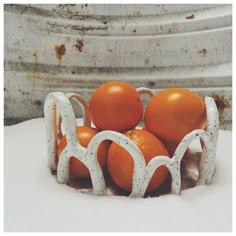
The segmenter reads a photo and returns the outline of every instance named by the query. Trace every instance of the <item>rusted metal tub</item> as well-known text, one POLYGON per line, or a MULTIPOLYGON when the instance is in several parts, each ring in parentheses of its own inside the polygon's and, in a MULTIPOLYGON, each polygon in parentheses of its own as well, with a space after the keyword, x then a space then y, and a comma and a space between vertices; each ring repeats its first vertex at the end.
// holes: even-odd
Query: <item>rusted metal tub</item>
POLYGON ((111 5, 81 4, 5 4, 4 11, 5 32, 4 55, 5 70, 4 75, 4 115, 5 125, 16 123, 20 121, 43 116, 43 104, 47 94, 54 91, 79 93, 89 100, 92 91, 104 82, 110 80, 122 80, 130 83, 135 87, 145 86, 155 91, 166 87, 185 87, 198 92, 202 97, 209 96, 214 97, 219 108, 221 124, 220 128, 230 130, 232 125, 232 111, 231 107, 232 91, 232 6, 225 4, 190 5, 186 4, 127 5, 115 4, 111 5))

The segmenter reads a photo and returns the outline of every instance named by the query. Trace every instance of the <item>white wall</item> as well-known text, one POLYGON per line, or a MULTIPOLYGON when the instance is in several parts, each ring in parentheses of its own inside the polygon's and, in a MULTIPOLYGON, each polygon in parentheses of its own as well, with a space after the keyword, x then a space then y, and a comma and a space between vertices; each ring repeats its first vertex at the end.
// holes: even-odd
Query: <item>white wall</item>
POLYGON ((92 91, 106 80, 125 80, 136 87, 145 86, 156 90, 168 87, 184 87, 198 92, 202 96, 211 96, 218 95, 230 103, 230 107, 225 109, 222 118, 222 128, 231 130, 232 120, 232 111, 231 107, 232 91, 232 5, 167 5, 163 4, 151 5, 98 5, 52 4, 42 5, 38 4, 18 5, 5 5, 4 13, 5 61, 4 87, 5 103, 5 125, 36 117, 43 117, 43 105, 45 97, 50 91, 76 92, 82 94, 88 101, 92 91), (56 56, 55 47, 63 44, 65 48, 65 52, 60 61, 56 56))

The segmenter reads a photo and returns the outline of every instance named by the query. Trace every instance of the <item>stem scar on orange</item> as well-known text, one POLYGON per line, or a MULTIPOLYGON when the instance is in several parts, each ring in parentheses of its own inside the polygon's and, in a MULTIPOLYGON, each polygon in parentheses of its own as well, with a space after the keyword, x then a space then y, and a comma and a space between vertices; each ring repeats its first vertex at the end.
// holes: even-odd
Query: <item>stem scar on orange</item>
MULTIPOLYGON (((108 170, 111 177, 117 186, 118 185, 121 189, 131 193, 132 187, 132 182, 134 167, 134 163, 133 159, 129 153, 123 148, 119 145, 114 142, 112 142, 108 151, 108 155, 107 164, 108 170)), ((124 132, 123 134, 133 141, 141 151, 145 159, 146 165, 153 157, 161 155, 169 156, 168 152, 165 147, 163 143, 156 137, 148 131, 135 129, 133 130, 124 132)), ((156 189, 163 183, 167 176, 169 171, 165 166, 160 166, 155 172, 150 181, 146 191, 147 193, 152 191, 156 189)))
POLYGON ((185 89, 179 88, 170 88, 162 91, 153 96, 147 105, 144 117, 146 130, 148 130, 160 138, 170 143, 179 143, 184 136, 195 129, 204 129, 206 122, 206 110, 205 105, 201 97, 195 93, 185 89))
MULTIPOLYGON (((90 177, 90 174, 88 168, 80 161, 74 157, 71 157, 69 163, 69 175, 72 177, 76 177, 86 179, 90 177)), ((85 126, 80 126, 78 127, 77 128, 77 136, 79 141, 81 145, 82 146, 86 148, 93 137, 99 132, 97 129, 85 126)), ((98 161, 101 167, 103 168, 106 166, 108 149, 109 147, 109 141, 103 141, 100 145, 98 149, 97 154, 98 161)), ((58 158, 60 158, 60 155, 63 150, 67 144, 66 136, 63 136, 60 143, 59 142, 58 151, 58 158)))
POLYGON ((143 114, 143 106, 141 98, 139 94, 136 89, 127 83, 118 81, 112 81, 104 84, 95 90, 90 99, 89 106, 89 111, 92 121, 97 128, 101 130, 112 130, 120 132, 130 129, 132 129, 138 125, 142 118, 143 114))

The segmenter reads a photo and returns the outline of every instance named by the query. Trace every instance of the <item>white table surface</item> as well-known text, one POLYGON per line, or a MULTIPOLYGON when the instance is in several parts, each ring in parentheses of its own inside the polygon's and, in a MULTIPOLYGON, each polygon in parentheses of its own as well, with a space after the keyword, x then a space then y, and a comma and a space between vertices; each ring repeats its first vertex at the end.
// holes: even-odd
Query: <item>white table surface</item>
POLYGON ((109 231, 195 231, 232 231, 232 131, 220 131, 219 136, 216 159, 216 172, 211 185, 197 187, 182 191, 181 195, 164 195, 160 197, 141 199, 132 199, 124 197, 103 196, 99 197, 80 193, 76 190, 66 185, 59 184, 51 173, 47 166, 46 143, 44 120, 40 118, 31 120, 12 126, 4 127, 4 220, 4 231, 11 231, 109 231))

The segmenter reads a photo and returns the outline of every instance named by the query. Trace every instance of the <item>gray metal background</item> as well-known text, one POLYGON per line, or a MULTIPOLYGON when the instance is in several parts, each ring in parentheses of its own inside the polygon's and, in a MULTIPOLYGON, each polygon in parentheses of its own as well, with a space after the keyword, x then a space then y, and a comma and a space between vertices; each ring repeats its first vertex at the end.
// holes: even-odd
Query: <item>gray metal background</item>
POLYGON ((143 86, 156 90, 171 87, 184 87, 196 91, 202 96, 217 96, 226 103, 229 102, 229 106, 223 112, 221 118, 221 129, 232 129, 232 111, 231 107, 232 95, 232 6, 223 4, 217 5, 188 5, 174 4, 138 5, 54 4, 29 4, 25 5, 5 4, 4 9, 4 120, 6 125, 37 117, 43 117, 43 105, 45 97, 49 92, 56 91, 81 93, 88 101, 93 90, 103 83, 110 80, 121 80, 126 81, 136 87, 143 86), (60 49, 61 57, 57 54, 55 49, 60 49))

